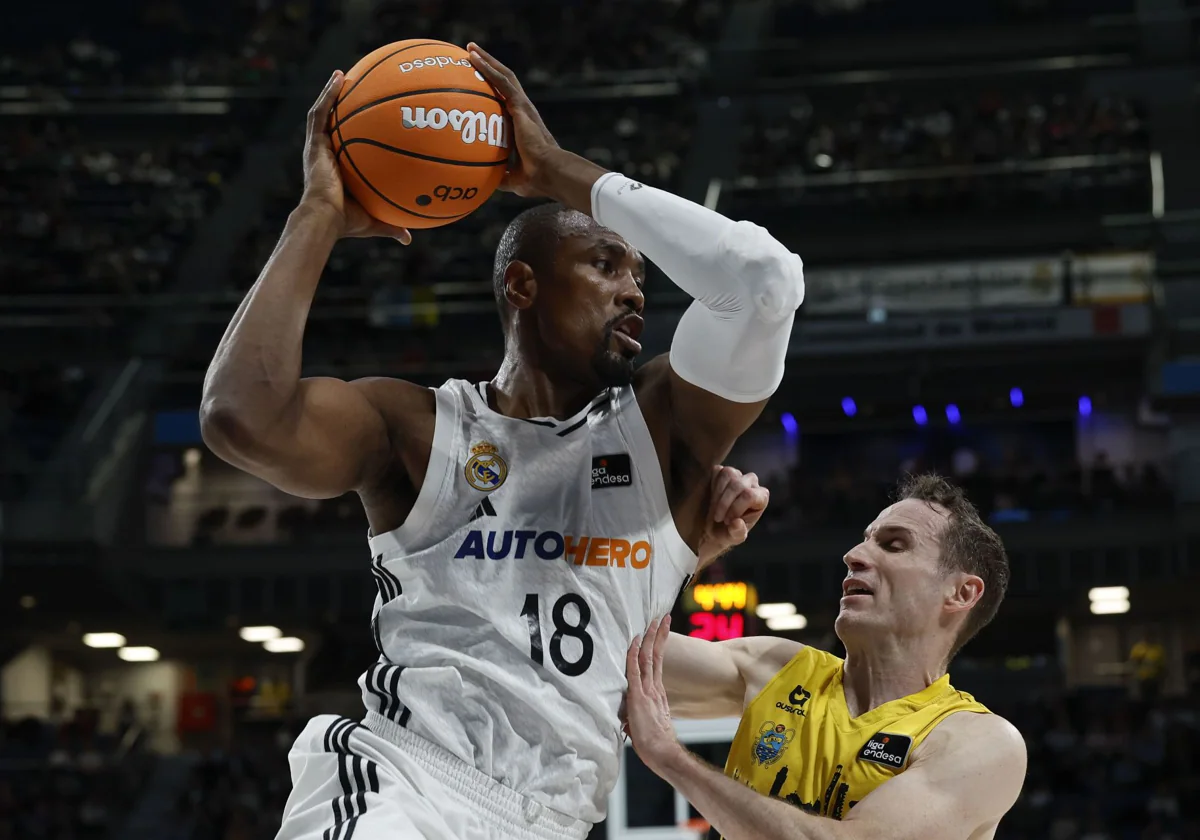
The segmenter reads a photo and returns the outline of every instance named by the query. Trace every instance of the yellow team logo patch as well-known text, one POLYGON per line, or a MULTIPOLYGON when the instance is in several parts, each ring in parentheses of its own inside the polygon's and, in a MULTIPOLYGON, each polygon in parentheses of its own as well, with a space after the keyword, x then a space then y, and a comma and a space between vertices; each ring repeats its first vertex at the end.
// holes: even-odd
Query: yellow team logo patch
POLYGON ((472 457, 466 462, 465 475, 467 481, 474 489, 484 492, 490 492, 500 487, 505 481, 508 470, 506 462, 500 457, 497 447, 486 441, 482 441, 471 448, 472 457))

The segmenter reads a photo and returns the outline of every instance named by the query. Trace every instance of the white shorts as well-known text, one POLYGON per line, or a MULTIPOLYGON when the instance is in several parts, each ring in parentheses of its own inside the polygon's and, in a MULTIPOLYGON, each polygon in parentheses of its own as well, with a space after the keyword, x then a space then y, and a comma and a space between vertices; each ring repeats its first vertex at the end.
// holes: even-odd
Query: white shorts
POLYGON ((372 716, 373 731, 361 723, 333 715, 322 715, 311 720, 292 746, 289 759, 293 786, 276 840, 585 840, 591 825, 548 808, 503 785, 438 746, 389 721, 372 716))

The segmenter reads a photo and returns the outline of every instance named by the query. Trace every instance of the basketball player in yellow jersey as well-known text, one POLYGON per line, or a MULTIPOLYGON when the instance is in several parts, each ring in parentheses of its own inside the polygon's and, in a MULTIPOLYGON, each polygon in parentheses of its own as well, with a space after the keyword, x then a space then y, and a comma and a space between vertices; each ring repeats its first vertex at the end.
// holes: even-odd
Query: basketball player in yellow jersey
POLYGON ((644 763, 681 792, 727 840, 875 840, 983 840, 990 837, 1019 794, 1025 776, 1026 746, 1014 727, 950 684, 946 667, 958 650, 995 615, 1007 585, 1008 565, 1003 545, 959 490, 937 476, 910 478, 896 503, 882 511, 843 560, 848 570, 835 628, 848 653, 845 659, 773 636, 712 643, 669 633, 669 618, 648 628, 644 643, 636 638, 628 654, 627 730, 644 763), (687 751, 676 739, 670 717, 730 717, 742 715, 723 775, 687 751))

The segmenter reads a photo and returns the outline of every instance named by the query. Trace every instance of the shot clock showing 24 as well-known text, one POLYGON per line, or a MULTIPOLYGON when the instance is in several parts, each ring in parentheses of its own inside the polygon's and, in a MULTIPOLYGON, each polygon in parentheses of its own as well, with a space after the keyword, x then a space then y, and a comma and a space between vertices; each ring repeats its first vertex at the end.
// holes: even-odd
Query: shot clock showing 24
POLYGON ((688 635, 709 641, 720 641, 743 637, 746 633, 746 622, 748 617, 753 615, 758 603, 756 590, 753 584, 742 582, 719 582, 697 585, 684 592, 683 609, 687 616, 688 635))

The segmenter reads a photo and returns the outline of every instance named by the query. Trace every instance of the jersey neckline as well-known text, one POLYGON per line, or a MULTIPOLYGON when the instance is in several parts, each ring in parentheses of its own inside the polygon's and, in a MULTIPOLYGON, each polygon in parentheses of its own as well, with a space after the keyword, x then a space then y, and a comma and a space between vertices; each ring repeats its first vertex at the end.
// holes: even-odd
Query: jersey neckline
POLYGON ((867 711, 853 719, 850 714, 844 686, 845 663, 843 659, 837 669, 835 681, 837 702, 833 704, 838 725, 845 730, 852 730, 894 719, 899 715, 906 714, 923 707, 951 689, 949 673, 945 674, 920 691, 889 701, 867 711))
POLYGON ((565 420, 560 420, 550 417, 520 418, 505 415, 491 408, 488 394, 489 380, 485 380, 465 389, 470 396, 471 401, 476 410, 504 420, 523 423, 544 429, 560 437, 566 437, 584 425, 593 412, 601 410, 610 403, 613 389, 606 388, 584 408, 565 420))

